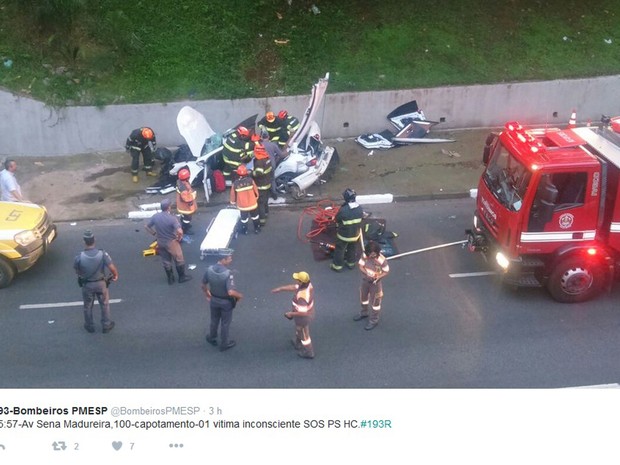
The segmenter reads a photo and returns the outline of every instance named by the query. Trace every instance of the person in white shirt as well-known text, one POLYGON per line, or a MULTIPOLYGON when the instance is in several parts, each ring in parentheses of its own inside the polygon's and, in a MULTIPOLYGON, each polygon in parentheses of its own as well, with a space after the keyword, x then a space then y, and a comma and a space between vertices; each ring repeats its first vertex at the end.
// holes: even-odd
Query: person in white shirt
POLYGON ((24 202, 26 201, 22 195, 20 186, 16 179, 15 172, 17 168, 17 164, 15 160, 7 159, 4 164, 4 170, 0 174, 0 200, 4 201, 19 202, 24 202))

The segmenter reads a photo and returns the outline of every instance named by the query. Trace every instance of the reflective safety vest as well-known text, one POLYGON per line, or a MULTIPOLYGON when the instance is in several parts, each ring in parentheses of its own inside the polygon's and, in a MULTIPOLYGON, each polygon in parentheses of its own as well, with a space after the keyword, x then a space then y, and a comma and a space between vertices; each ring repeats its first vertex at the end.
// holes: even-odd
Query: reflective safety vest
POLYGON ((286 123, 279 118, 277 116, 273 122, 268 122, 265 116, 257 124, 259 128, 262 127, 266 129, 269 135, 269 139, 274 142, 279 142, 283 131, 286 127, 286 123))
POLYGON ((293 311, 298 312, 305 313, 309 316, 313 315, 314 311, 313 288, 312 283, 308 283, 307 285, 297 285, 297 290, 292 301, 292 305, 293 311))
POLYGON ((389 266, 387 258, 381 254, 377 257, 369 258, 364 252, 358 263, 362 268, 362 273, 371 281, 375 279, 379 276, 389 273, 389 266))
POLYGON ((223 144, 223 149, 222 156, 226 164, 232 165, 236 168, 242 164, 250 161, 253 156, 252 148, 250 142, 243 141, 236 132, 235 132, 226 138, 223 144))
POLYGON ((230 192, 230 203, 235 204, 240 211, 252 211, 258 207, 258 190, 254 181, 249 176, 244 176, 234 181, 230 192))
POLYGON ((193 190, 189 182, 187 181, 178 180, 176 188, 177 195, 176 196, 176 203, 177 211, 182 214, 186 215, 190 215, 196 212, 197 208, 197 204, 195 200, 197 196, 196 190, 193 190))
POLYGON ((254 147, 254 152, 255 156, 252 174, 256 182, 257 188, 260 190, 270 190, 273 178, 273 169, 270 157, 262 143, 257 142, 254 147))
POLYGON ((341 207, 336 215, 335 219, 337 223, 337 238, 343 241, 352 242, 358 241, 361 233, 361 225, 363 217, 363 208, 356 203, 346 203, 341 207))

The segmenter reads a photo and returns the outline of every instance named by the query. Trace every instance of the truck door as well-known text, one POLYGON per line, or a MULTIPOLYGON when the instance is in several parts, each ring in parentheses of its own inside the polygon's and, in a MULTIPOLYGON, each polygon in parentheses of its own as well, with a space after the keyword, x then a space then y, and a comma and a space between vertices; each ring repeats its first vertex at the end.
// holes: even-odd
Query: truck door
POLYGON ((563 243, 594 240, 597 221, 598 210, 596 202, 588 202, 589 173, 585 171, 574 171, 543 174, 540 179, 539 186, 533 202, 526 231, 522 233, 521 240, 526 252, 551 252, 557 249, 563 243))

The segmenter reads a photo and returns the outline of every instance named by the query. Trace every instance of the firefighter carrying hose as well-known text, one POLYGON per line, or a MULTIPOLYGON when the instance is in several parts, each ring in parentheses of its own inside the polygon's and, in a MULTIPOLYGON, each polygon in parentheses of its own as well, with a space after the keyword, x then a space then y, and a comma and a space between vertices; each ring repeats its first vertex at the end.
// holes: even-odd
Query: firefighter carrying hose
POLYGON ((183 168, 178 172, 178 176, 176 188, 176 204, 178 213, 181 214, 181 223, 183 234, 192 235, 191 226, 192 215, 197 211, 197 205, 196 201, 197 193, 191 186, 189 180, 190 176, 190 172, 187 168, 183 168))
POLYGON ((234 180, 236 170, 243 164, 247 163, 253 159, 253 151, 252 144, 250 140, 250 132, 245 126, 240 126, 227 137, 223 144, 223 149, 222 153, 224 164, 223 174, 226 180, 234 180))
POLYGON ((156 149, 156 138, 152 129, 147 127, 142 127, 132 131, 126 141, 125 149, 130 153, 132 159, 131 164, 132 181, 137 184, 138 180, 139 162, 141 153, 143 160, 143 170, 146 171, 147 176, 157 176, 157 173, 153 172, 153 155, 156 149))
POLYGON ((240 212, 241 218, 241 233, 247 236, 248 230, 247 226, 250 218, 252 219, 254 227, 254 231, 257 235, 261 230, 261 226, 259 221, 258 204, 258 190, 254 181, 249 175, 246 166, 242 164, 237 168, 236 172, 239 177, 233 182, 230 193, 230 201, 231 205, 236 205, 240 212))
POLYGON ((347 188, 343 193, 343 197, 345 202, 340 208, 335 218, 337 224, 336 235, 336 242, 331 269, 337 272, 341 272, 345 264, 350 269, 354 269, 356 265, 356 247, 361 234, 361 226, 364 213, 362 208, 356 201, 356 194, 353 189, 347 188))

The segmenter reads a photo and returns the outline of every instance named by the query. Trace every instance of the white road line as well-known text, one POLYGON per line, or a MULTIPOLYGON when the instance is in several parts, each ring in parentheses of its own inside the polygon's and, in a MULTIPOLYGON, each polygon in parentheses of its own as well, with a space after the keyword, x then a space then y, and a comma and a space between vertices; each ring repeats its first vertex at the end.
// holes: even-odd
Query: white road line
MULTIPOLYGON (((54 308, 66 307, 83 306, 83 301, 75 301, 71 302, 46 303, 38 304, 28 304, 20 305, 19 310, 31 309, 54 308)), ((110 299, 110 304, 117 303, 121 302, 123 299, 110 299)), ((94 302, 97 304, 97 301, 94 302)))
POLYGON ((487 271, 485 272, 481 272, 463 273, 459 273, 449 274, 449 277, 454 278, 475 277, 479 276, 483 276, 496 275, 497 273, 498 272, 491 271, 487 271))
POLYGON ((582 386, 578 386, 562 388, 563 389, 612 389, 616 389, 620 388, 620 384, 616 383, 610 383, 608 384, 590 385, 582 386))

